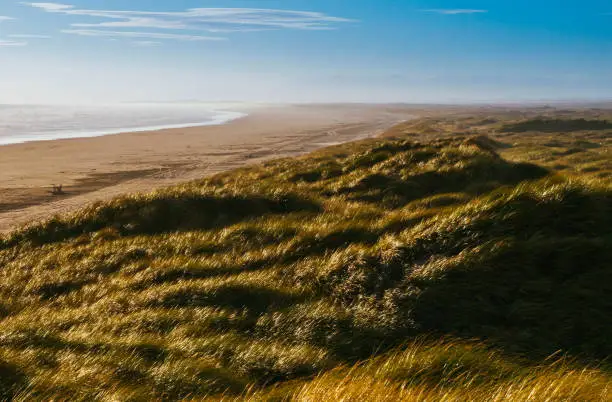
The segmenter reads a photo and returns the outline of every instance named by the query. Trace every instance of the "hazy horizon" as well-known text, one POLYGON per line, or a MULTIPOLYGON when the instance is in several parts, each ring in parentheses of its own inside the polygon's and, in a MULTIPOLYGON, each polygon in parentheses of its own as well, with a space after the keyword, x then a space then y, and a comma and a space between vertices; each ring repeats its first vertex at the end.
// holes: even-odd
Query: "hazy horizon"
POLYGON ((116 0, 75 0, 63 3, 4 0, 0 6, 0 103, 40 104, 59 103, 175 102, 187 99, 208 102, 313 103, 406 103, 429 104, 593 102, 612 101, 612 4, 603 0, 571 1, 514 1, 508 4, 483 0, 354 1, 294 0, 279 1, 265 0, 186 0, 179 2, 156 0, 140 4, 116 0))

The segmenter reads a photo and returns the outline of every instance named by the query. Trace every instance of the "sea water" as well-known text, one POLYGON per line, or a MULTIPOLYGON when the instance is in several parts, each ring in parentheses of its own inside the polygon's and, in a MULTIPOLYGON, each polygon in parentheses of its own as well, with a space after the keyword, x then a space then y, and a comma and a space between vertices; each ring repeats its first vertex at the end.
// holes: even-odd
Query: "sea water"
POLYGON ((46 105, 12 105, 0 104, 0 145, 4 145, 36 141, 100 136, 128 132, 144 131, 223 124, 246 115, 236 111, 223 111, 209 104, 183 103, 157 104, 146 104, 90 105, 84 106, 46 105))

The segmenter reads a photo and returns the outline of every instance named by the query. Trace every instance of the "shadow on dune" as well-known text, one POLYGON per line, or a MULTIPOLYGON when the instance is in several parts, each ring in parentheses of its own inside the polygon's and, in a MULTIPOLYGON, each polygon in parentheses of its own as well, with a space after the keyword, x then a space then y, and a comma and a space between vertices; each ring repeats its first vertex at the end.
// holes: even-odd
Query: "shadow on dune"
POLYGON ((539 179, 549 174, 548 170, 533 164, 521 163, 512 163, 496 157, 479 161, 475 161, 460 169, 441 171, 430 171, 403 178, 395 176, 376 173, 365 176, 355 185, 341 189, 338 193, 348 195, 350 200, 374 203, 382 203, 388 207, 395 208, 403 206, 412 201, 440 194, 462 192, 474 196, 482 194, 504 185, 514 185, 523 181, 539 179))
POLYGON ((195 290, 191 289, 181 290, 169 293, 157 300, 151 301, 148 305, 152 307, 177 308, 192 307, 218 307, 229 308, 239 310, 248 309, 250 313, 260 314, 267 311, 272 311, 289 307, 305 300, 304 297, 286 293, 272 288, 258 287, 253 285, 227 284, 215 287, 209 290, 195 290))
POLYGON ((588 361, 602 361, 612 356, 612 328, 609 324, 609 313, 612 309, 612 236, 612 193, 608 190, 594 188, 574 183, 555 184, 551 182, 494 194, 447 217, 426 222, 402 234, 392 245, 373 252, 344 252, 325 262, 304 266, 292 273, 302 283, 315 282, 319 292, 331 296, 339 308, 325 318, 305 312, 288 314, 268 324, 265 332, 287 337, 300 335, 303 341, 327 348, 336 357, 348 360, 364 358, 372 353, 396 346, 415 336, 431 334, 483 339, 509 353, 522 355, 536 361, 560 351, 588 361), (323 275, 318 266, 326 267, 323 275))
POLYGON ((23 387, 24 389, 28 382, 27 376, 16 367, 0 360, 0 400, 7 401, 13 400, 13 399, 19 392, 23 387))
POLYGON ((612 194, 608 191, 567 184, 514 193, 508 199, 492 197, 482 209, 466 209, 461 217, 426 229, 406 250, 410 267, 394 291, 399 310, 413 321, 420 331, 486 339, 508 351, 523 353, 535 358, 548 356, 560 350, 566 351, 576 356, 601 360, 612 356, 612 348, 608 340, 612 337, 612 328, 609 324, 609 313, 612 309, 612 301, 609 296, 612 292, 612 240, 609 229, 612 224, 612 194))
POLYGON ((39 225, 32 226, 21 231, 0 243, 0 248, 5 248, 23 242, 31 242, 38 245, 60 241, 112 227, 119 235, 149 235, 175 231, 206 230, 228 226, 249 218, 270 214, 283 214, 299 212, 320 212, 320 206, 316 203, 291 194, 283 194, 272 197, 258 196, 217 196, 194 193, 170 193, 151 196, 137 196, 121 198, 105 203, 95 204, 71 217, 65 218, 55 218, 39 225))

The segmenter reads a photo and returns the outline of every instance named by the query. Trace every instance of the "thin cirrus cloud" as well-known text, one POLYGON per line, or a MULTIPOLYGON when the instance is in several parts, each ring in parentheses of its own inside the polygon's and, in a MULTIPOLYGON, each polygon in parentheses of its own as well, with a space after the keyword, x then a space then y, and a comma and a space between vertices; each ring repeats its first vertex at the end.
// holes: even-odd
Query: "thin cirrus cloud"
MULTIPOLYGON (((36 3, 22 3, 48 12, 99 20, 91 22, 86 20, 71 24, 72 29, 65 29, 64 33, 88 36, 129 36, 134 37, 135 32, 120 32, 116 29, 136 29, 190 31, 202 31, 212 33, 252 32, 257 31, 289 29, 298 30, 334 30, 339 23, 355 22, 346 18, 337 17, 318 12, 249 8, 194 8, 181 11, 130 11, 81 9, 69 4, 34 2, 36 3), (115 31, 104 31, 111 28, 115 31)), ((197 35, 161 34, 151 32, 142 34, 141 38, 187 40, 218 40, 223 38, 213 38, 197 35)))
POLYGON ((130 43, 134 46, 139 47, 154 47, 161 46, 162 44, 162 42, 156 41, 133 41, 130 43))
POLYGON ((475 14, 486 13, 489 12, 487 11, 489 10, 477 9, 427 9, 421 11, 440 14, 447 15, 475 14))
POLYGON ((138 38, 161 39, 187 41, 221 41, 226 40, 226 38, 195 35, 146 32, 124 31, 90 30, 80 29, 67 29, 60 32, 65 33, 83 36, 100 37, 106 37, 117 38, 121 37, 128 38, 138 38))
POLYGON ((52 37, 48 35, 30 34, 12 34, 7 36, 11 38, 22 39, 49 39, 52 37))
POLYGON ((44 9, 47 11, 60 11, 69 9, 74 8, 74 6, 63 4, 57 3, 43 2, 39 2, 37 3, 21 3, 44 9))
POLYGON ((20 41, 4 40, 0 39, 0 47, 17 47, 26 46, 27 44, 27 42, 20 41))
MULTIPOLYGON (((5 47, 19 47, 26 46, 28 43, 24 41, 18 41, 12 40, 0 39, 0 48, 5 47)), ((0 23, 4 22, 5 21, 14 20, 14 18, 6 16, 1 16, 0 14, 0 23)))

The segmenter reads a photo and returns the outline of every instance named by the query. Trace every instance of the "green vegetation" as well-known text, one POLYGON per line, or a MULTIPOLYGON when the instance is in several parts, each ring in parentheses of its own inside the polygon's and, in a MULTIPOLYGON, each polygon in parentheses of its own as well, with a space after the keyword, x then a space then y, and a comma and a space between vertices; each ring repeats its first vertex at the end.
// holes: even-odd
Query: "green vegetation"
POLYGON ((148 194, 123 197, 16 231, 0 241, 0 399, 33 400, 175 400, 179 399, 324 400, 610 400, 611 375, 605 360, 612 355, 610 315, 612 308, 612 189, 605 160, 610 138, 595 141, 593 132, 565 134, 549 139, 500 134, 492 138, 482 133, 510 123, 495 115, 485 118, 437 117, 435 139, 413 129, 432 126, 430 120, 407 123, 392 130, 393 138, 370 140, 325 149, 303 158, 278 160, 148 194), (569 163, 562 150, 581 146, 581 163, 571 172, 556 167, 541 141, 553 141, 557 158, 569 163), (451 135, 458 120, 463 128, 451 135), (580 174, 582 165, 593 168, 580 174))

